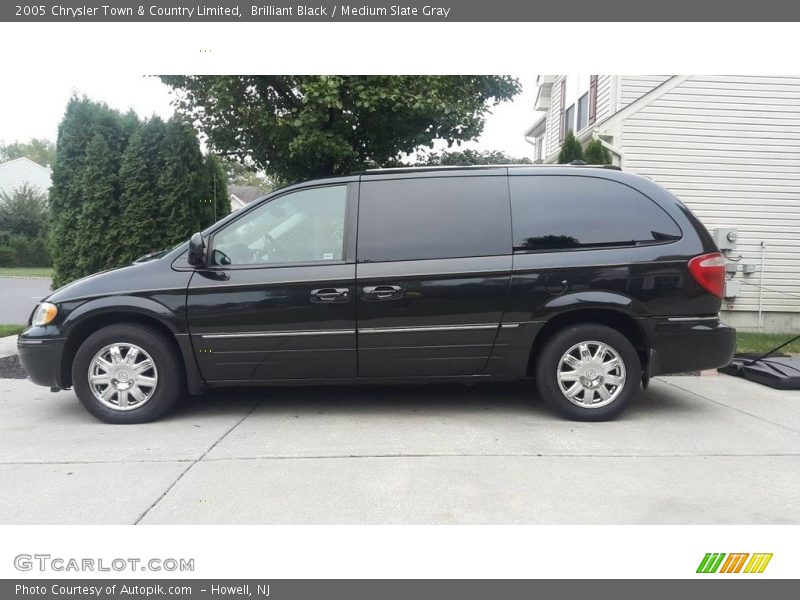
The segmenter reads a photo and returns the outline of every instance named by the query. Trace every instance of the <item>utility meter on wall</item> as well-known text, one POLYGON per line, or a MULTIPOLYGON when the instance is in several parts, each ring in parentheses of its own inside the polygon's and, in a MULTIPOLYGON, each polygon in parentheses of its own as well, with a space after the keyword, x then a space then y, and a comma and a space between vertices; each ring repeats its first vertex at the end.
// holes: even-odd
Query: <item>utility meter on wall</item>
POLYGON ((730 250, 735 248, 738 237, 738 231, 734 228, 716 228, 710 231, 715 243, 720 250, 730 250))

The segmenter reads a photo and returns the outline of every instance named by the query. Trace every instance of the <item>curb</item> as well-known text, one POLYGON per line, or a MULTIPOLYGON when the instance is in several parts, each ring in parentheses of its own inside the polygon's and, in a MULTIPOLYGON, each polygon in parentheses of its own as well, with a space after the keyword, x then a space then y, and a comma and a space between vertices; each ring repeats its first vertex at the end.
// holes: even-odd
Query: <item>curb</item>
POLYGON ((16 356, 18 354, 17 343, 17 335, 13 335, 0 338, 0 358, 4 358, 12 356, 16 356))
POLYGON ((8 275, 0 275, 0 279, 14 279, 37 280, 45 280, 49 281, 53 278, 45 276, 30 276, 8 275))

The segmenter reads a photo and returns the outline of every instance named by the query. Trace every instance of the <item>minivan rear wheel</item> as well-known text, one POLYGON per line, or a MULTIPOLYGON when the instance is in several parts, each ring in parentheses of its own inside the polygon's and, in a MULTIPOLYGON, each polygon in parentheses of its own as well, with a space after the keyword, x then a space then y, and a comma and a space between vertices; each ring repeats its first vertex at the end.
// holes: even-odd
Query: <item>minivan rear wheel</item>
POLYGON ((153 328, 141 325, 115 324, 101 329, 89 336, 78 349, 72 367, 72 380, 75 393, 90 413, 99 419, 108 423, 121 424, 143 423, 155 420, 173 407, 183 388, 183 371, 173 344, 164 334, 153 328))
POLYGON ((615 329, 600 324, 584 323, 573 325, 554 335, 545 345, 537 360, 535 375, 540 394, 547 403, 563 415, 573 420, 596 421, 612 419, 625 409, 637 391, 641 380, 641 364, 635 348, 627 337, 615 329))

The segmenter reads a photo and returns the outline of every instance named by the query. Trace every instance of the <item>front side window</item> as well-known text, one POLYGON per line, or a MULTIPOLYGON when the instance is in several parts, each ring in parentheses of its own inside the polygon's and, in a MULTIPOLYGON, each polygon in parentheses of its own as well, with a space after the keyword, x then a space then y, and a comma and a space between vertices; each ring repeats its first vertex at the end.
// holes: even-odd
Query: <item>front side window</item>
POLYGON ((256 208, 215 234, 211 255, 211 264, 221 266, 234 265, 276 264, 339 261, 343 260, 347 186, 341 185, 301 190, 283 195, 256 208))
POLYGON ((359 262, 378 262, 505 255, 511 253, 511 228, 507 182, 505 176, 461 176, 457 177, 438 177, 369 181, 362 182, 360 192, 357 257, 359 262))
POLYGON ((514 249, 519 252, 552 251, 576 249, 642 245, 674 241, 681 238, 681 231, 673 219, 652 200, 627 185, 606 179, 583 176, 544 176, 510 176, 514 249))

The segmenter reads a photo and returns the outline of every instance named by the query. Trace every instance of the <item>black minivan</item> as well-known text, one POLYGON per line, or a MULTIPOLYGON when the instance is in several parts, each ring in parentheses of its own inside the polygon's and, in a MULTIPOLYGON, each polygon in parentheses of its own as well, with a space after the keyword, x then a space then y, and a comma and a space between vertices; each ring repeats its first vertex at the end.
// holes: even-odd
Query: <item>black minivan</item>
POLYGON ((281 189, 232 214, 180 246, 121 268, 81 279, 57 290, 37 306, 18 342, 21 363, 32 381, 55 390, 72 387, 91 414, 112 424, 152 421, 169 409, 186 388, 194 395, 215 386, 514 380, 533 377, 543 398, 568 418, 601 421, 618 415, 653 375, 721 367, 732 359, 736 332, 718 321, 725 280, 725 265, 707 230, 677 198, 649 179, 607 167, 567 166, 495 166, 479 167, 384 169, 304 183, 281 189))

